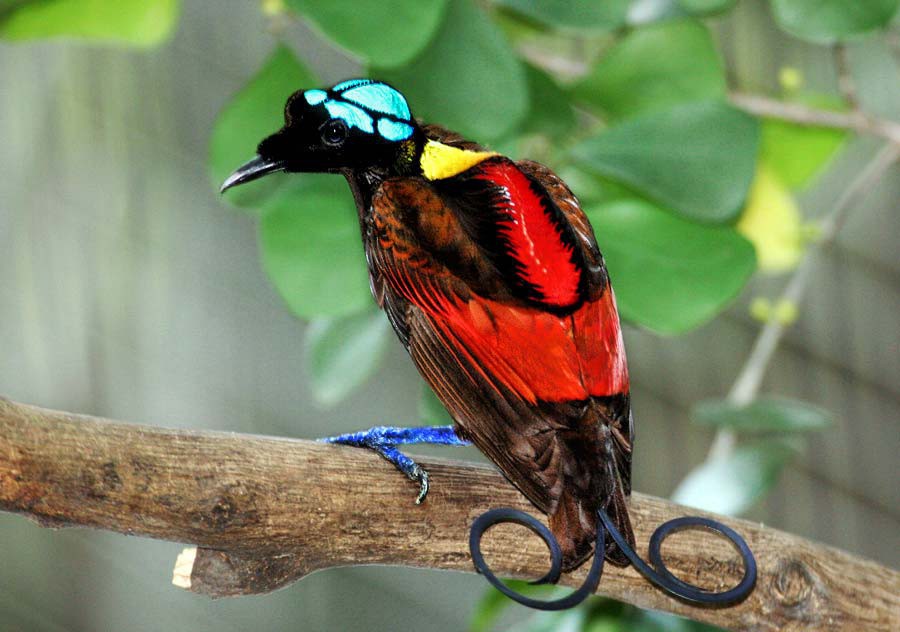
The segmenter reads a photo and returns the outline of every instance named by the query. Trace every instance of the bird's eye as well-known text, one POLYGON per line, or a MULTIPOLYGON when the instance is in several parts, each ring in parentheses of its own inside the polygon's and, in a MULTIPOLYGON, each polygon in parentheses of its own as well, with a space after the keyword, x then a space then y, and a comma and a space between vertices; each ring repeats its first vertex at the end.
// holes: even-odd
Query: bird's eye
POLYGON ((321 137, 324 143, 331 146, 339 146, 345 141, 348 136, 349 131, 346 124, 340 120, 330 120, 321 127, 321 137))

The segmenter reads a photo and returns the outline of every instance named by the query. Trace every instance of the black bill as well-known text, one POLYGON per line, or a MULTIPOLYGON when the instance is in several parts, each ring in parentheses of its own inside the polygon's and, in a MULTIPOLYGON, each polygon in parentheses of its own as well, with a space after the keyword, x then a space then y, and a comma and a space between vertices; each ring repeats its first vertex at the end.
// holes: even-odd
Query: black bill
POLYGON ((284 169, 284 165, 283 161, 273 160, 267 159, 257 155, 256 157, 247 162, 234 171, 222 184, 220 190, 221 194, 232 187, 252 181, 270 173, 284 169))

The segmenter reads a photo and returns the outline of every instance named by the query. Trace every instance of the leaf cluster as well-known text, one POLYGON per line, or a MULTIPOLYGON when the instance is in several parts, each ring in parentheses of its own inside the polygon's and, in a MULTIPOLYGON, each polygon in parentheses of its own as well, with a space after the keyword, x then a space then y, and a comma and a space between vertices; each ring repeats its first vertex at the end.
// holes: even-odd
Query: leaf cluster
MULTIPOLYGON (((792 268, 802 253, 804 231, 793 192, 804 187, 840 147, 844 133, 757 119, 730 106, 724 63, 708 19, 728 13, 735 0, 659 0, 651 3, 500 0, 485 6, 470 0, 394 0, 384 3, 286 1, 262 3, 267 14, 305 21, 365 68, 363 74, 393 82, 407 96, 417 117, 444 125, 513 156, 539 159, 557 169, 575 190, 594 225, 626 321, 661 334, 681 334, 704 324, 727 307, 755 271, 777 272, 792 268), (587 53, 586 66, 574 74, 554 67, 554 58, 569 59, 573 42, 587 53)), ((292 312, 304 319, 345 319, 332 327, 368 337, 370 348, 379 348, 386 331, 370 328, 356 315, 371 308, 351 198, 334 176, 274 176, 228 192, 228 202, 260 217, 260 244, 264 269, 292 312)), ((180 8, 178 0, 119 1, 28 0, 0 6, 0 36, 12 40, 65 36, 119 45, 146 46, 163 41, 175 27, 180 8)), ((283 99, 296 89, 323 83, 284 43, 277 44, 259 71, 222 109, 211 134, 209 168, 214 187, 251 154, 260 139, 280 126, 283 99)), ((786 31, 814 42, 844 41, 887 26, 899 0, 860 0, 852 11, 840 1, 771 0, 774 18, 786 31)), ((349 393, 352 388, 327 384, 322 363, 310 362, 316 391, 349 393)), ((342 340, 332 335, 309 349, 328 344, 340 356, 342 340)), ((795 93, 791 98, 822 103, 821 97, 795 93)), ((351 385, 361 384, 368 375, 357 371, 351 385)), ((359 366, 378 367, 360 357, 359 366)))

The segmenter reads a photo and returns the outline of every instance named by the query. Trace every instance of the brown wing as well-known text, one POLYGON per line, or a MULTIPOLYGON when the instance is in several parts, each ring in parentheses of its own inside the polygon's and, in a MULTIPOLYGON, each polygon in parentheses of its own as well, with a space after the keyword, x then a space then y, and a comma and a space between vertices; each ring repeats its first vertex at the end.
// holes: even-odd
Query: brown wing
MULTIPOLYGON (((466 284, 421 248, 420 239, 403 214, 407 210, 414 212, 407 194, 416 196, 415 212, 430 208, 432 218, 437 214, 437 198, 415 187, 405 188, 400 182, 382 189, 373 199, 371 242, 366 245, 372 265, 381 278, 381 303, 420 372, 456 421, 459 432, 476 443, 523 493, 543 511, 552 511, 560 492, 557 443, 551 430, 561 422, 535 409, 486 373, 476 357, 480 350, 472 350, 446 326, 440 326, 437 315, 463 310, 471 311, 470 304, 474 297, 466 284), (472 428, 484 429, 473 436, 472 428)), ((464 251, 466 246, 461 243, 456 246, 464 251)))

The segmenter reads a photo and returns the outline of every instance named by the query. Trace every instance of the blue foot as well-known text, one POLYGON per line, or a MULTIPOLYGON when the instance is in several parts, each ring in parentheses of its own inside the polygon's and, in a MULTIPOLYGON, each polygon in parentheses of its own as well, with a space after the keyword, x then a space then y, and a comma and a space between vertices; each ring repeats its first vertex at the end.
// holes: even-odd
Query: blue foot
POLYGON ((396 449, 396 445, 423 443, 457 446, 464 446, 470 444, 457 436, 452 426, 442 426, 403 428, 384 426, 377 426, 368 430, 323 438, 319 441, 369 448, 376 451, 412 480, 419 483, 420 490, 415 504, 423 502, 428 492, 428 473, 409 457, 396 449))

